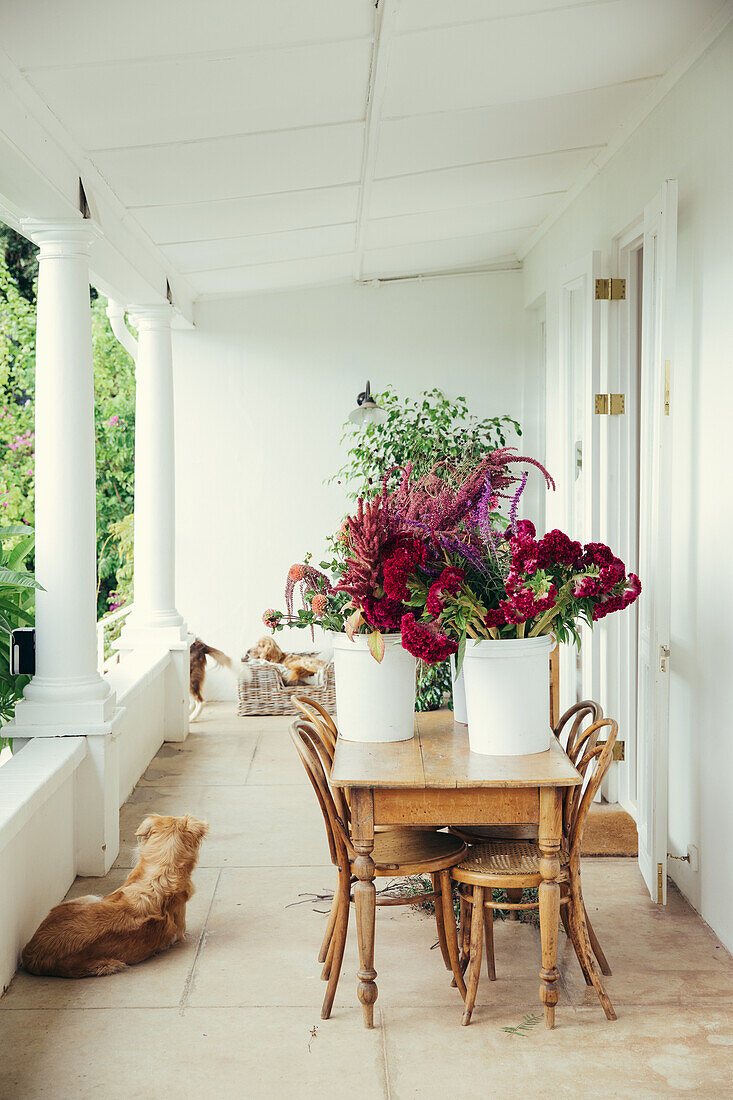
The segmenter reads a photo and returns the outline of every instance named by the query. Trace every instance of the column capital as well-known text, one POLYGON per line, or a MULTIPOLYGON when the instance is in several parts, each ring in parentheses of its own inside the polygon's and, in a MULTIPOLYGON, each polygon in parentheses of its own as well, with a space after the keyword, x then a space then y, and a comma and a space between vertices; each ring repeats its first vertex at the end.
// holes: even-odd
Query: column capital
POLYGON ((99 227, 92 220, 79 218, 59 219, 38 219, 31 218, 20 221, 21 229, 33 242, 40 245, 40 258, 70 256, 88 256, 92 243, 102 235, 99 227))
POLYGON ((127 311, 137 329, 169 329, 173 320, 174 312, 172 306, 167 304, 137 304, 127 307, 127 311))

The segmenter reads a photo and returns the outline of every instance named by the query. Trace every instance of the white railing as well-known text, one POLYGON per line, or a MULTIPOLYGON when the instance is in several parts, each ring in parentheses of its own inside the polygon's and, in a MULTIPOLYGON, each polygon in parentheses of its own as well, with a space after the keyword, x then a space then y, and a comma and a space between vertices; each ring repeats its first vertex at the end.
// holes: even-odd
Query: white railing
POLYGON ((109 614, 104 616, 97 621, 97 658, 99 671, 102 672, 105 664, 106 632, 112 625, 127 617, 133 609, 133 605, 131 604, 119 608, 109 614))

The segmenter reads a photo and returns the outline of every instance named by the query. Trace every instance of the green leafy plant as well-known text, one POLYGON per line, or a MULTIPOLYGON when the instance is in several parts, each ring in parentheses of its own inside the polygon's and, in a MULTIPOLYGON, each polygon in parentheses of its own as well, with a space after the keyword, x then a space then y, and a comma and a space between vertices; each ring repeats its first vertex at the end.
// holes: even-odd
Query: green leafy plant
POLYGON ((12 675, 10 671, 10 634, 15 628, 32 626, 34 621, 34 591, 42 588, 26 568, 25 561, 33 551, 34 539, 33 530, 25 525, 8 525, 0 529, 0 750, 8 743, 8 739, 2 737, 2 728, 13 715, 14 707, 30 677, 12 675))
POLYGON ((417 668, 417 684, 415 706, 417 712, 437 710, 448 701, 452 710, 452 687, 450 662, 446 661, 433 665, 428 665, 420 661, 417 668))
POLYGON ((402 397, 390 386, 375 397, 387 416, 383 423, 369 423, 363 428, 346 421, 341 442, 348 444, 347 461, 328 482, 346 483, 351 499, 372 496, 379 490, 382 477, 391 469, 412 463, 416 477, 444 459, 479 459, 488 452, 505 445, 510 434, 522 435, 519 423, 507 415, 479 418, 469 412, 467 400, 462 396, 451 398, 438 388, 423 391, 416 399, 402 397))

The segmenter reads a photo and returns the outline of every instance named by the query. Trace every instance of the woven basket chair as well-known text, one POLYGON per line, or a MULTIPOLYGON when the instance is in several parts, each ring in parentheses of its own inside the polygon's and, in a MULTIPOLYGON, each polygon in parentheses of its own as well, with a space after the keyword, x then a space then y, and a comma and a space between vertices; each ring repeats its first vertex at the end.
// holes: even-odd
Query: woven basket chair
MULTIPOLYGON (((353 868, 358 856, 352 845, 349 832, 350 816, 348 805, 341 791, 330 784, 329 778, 332 759, 314 723, 298 718, 290 727, 290 735, 313 787, 324 818, 331 860, 338 870, 338 885, 329 920, 332 927, 326 950, 322 978, 328 982, 321 1012, 321 1019, 329 1019, 341 970, 351 905, 354 900, 351 886, 358 880, 353 868)), ((459 838, 435 831, 406 828, 376 834, 373 855, 376 877, 388 878, 428 874, 435 885, 433 891, 404 897, 377 897, 377 905, 419 904, 429 898, 435 901, 437 931, 445 965, 451 967, 443 916, 444 909, 441 884, 438 873, 452 867, 466 857, 467 847, 459 838)))
MULTIPOLYGON (((273 664, 258 661, 248 663, 253 678, 250 684, 240 679, 238 687, 238 716, 263 715, 295 715, 297 711, 293 701, 294 696, 304 691, 304 685, 284 686, 279 670, 273 664)), ((307 690, 310 696, 315 700, 329 713, 335 712, 336 706, 334 665, 331 661, 325 666, 323 687, 308 685, 307 690)))
MULTIPOLYGON (((576 767, 587 783, 568 789, 563 808, 564 839, 560 854, 560 908, 565 926, 588 984, 593 985, 608 1019, 613 1020, 616 1016, 594 960, 580 881, 580 861, 583 830, 589 809, 611 763, 618 730, 616 721, 606 718, 595 723, 578 736, 572 748, 576 767), (607 740, 598 745, 601 730, 607 730, 607 740)), ((488 978, 495 980, 493 941, 493 909, 522 910, 537 908, 538 902, 493 902, 492 889, 526 889, 540 886, 542 879, 539 869, 541 854, 538 842, 533 840, 489 839, 472 847, 466 860, 452 869, 451 876, 459 885, 459 894, 472 913, 465 1005, 461 1023, 469 1025, 475 1001, 482 957, 482 941, 486 937, 488 978)), ((463 972, 460 964, 454 967, 454 981, 462 992, 463 972)), ((457 942, 449 943, 449 953, 452 959, 457 955, 457 942)), ((455 935, 455 930, 449 927, 446 932, 449 937, 455 935)))

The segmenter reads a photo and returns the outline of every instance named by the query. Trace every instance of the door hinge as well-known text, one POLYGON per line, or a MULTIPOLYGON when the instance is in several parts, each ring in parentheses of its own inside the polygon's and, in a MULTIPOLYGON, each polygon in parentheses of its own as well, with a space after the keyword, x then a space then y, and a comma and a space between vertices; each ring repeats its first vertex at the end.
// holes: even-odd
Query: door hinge
POLYGON ((625 415, 625 394, 596 394, 594 402, 594 411, 596 415, 625 415))
POLYGON ((595 300, 625 300, 626 296, 626 278, 599 278, 595 280, 595 300))
POLYGON ((664 901, 664 870, 663 863, 657 863, 657 903, 661 905, 664 901))
POLYGON ((664 416, 670 416, 670 386, 671 364, 670 360, 665 360, 665 367, 664 398, 664 416))
MULTIPOLYGON (((614 744, 612 754, 612 760, 615 762, 621 762, 625 761, 625 742, 617 740, 614 744)), ((596 743, 598 748, 605 746, 606 742, 600 742, 596 743)))
POLYGON ((670 647, 667 645, 659 645, 659 671, 665 674, 668 670, 668 664, 670 657, 670 647))

